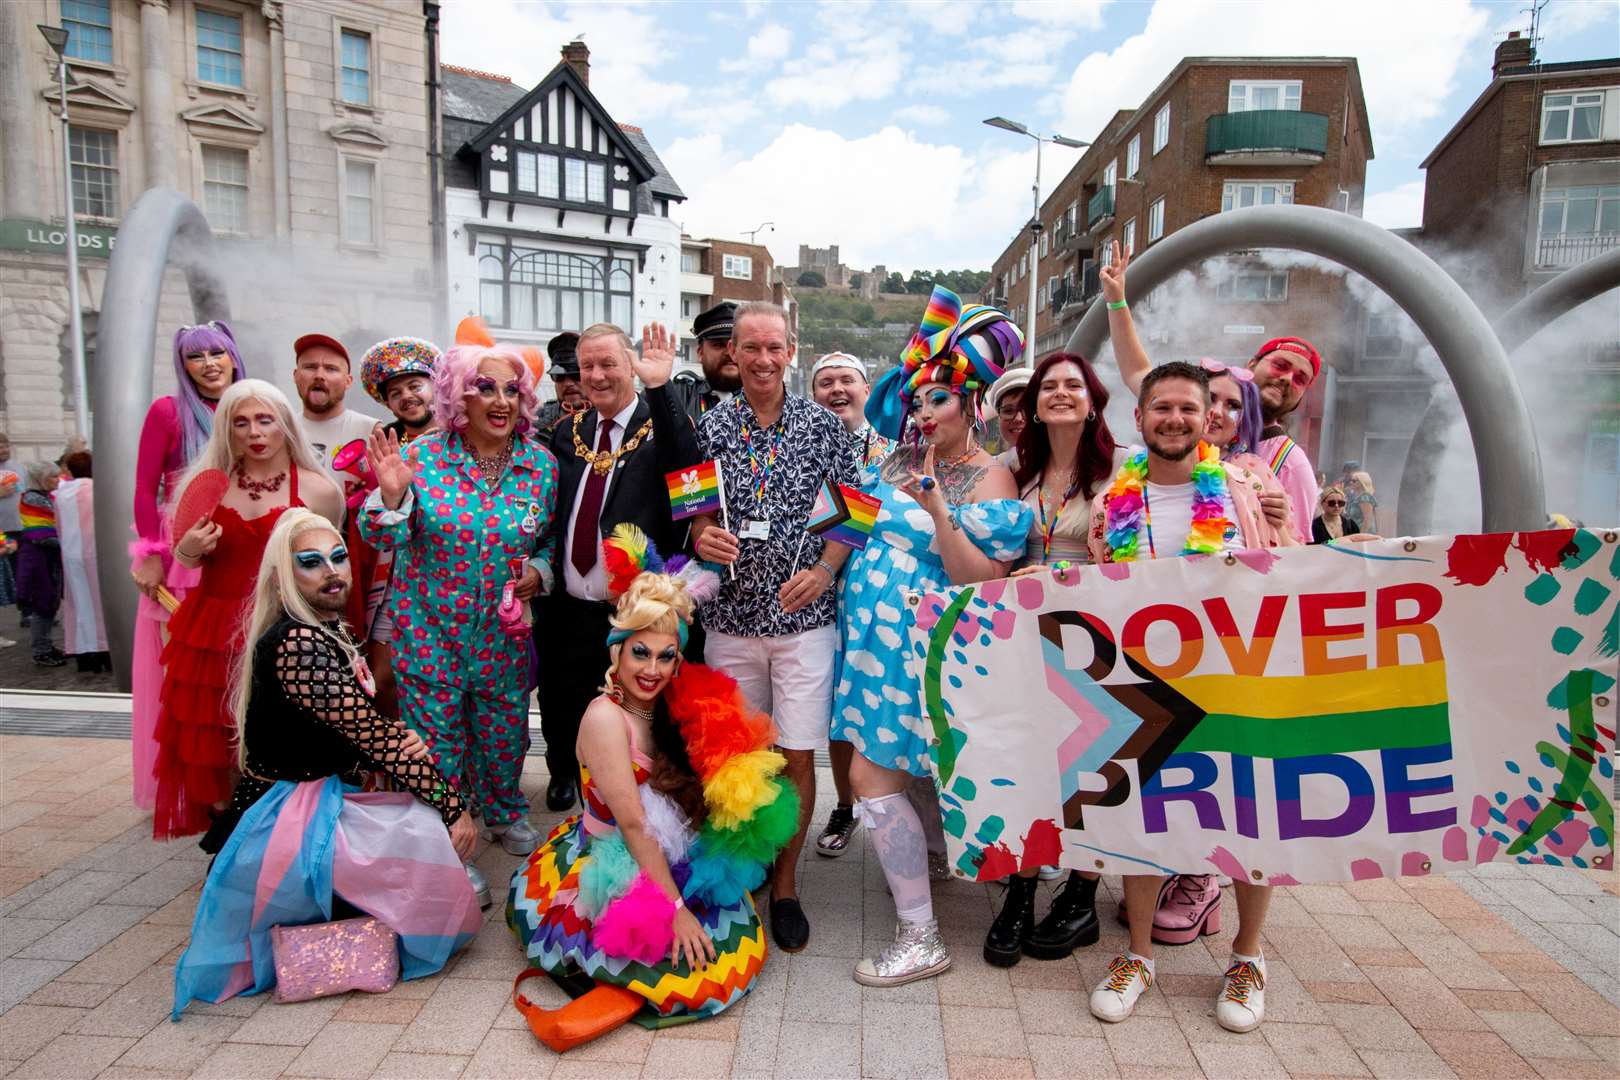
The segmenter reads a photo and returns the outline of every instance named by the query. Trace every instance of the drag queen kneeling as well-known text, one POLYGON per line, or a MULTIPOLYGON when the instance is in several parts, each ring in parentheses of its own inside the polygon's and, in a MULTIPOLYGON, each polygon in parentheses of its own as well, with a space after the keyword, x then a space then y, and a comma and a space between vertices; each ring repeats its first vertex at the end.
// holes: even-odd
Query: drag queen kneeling
POLYGON ((533 966, 517 982, 546 973, 577 999, 558 1009, 540 1009, 519 992, 513 997, 537 1037, 560 1052, 631 1020, 653 1028, 718 1014, 746 995, 765 961, 765 937, 750 893, 797 826, 797 791, 778 777, 783 765, 769 718, 747 708, 732 678, 681 658, 696 603, 712 596, 720 584, 711 569, 676 558, 666 568, 639 529, 621 524, 603 546, 609 593, 618 599, 608 638, 610 660, 605 686, 583 714, 577 744, 583 812, 560 823, 512 878, 507 918, 533 966))
POLYGON ((195 998, 217 1003, 237 994, 263 992, 276 984, 270 928, 324 922, 359 909, 398 933, 401 975, 408 979, 434 974, 475 935, 483 919, 461 863, 477 841, 477 830, 456 787, 427 762, 427 747, 399 721, 376 712, 372 677, 342 621, 352 581, 346 544, 327 520, 296 506, 282 513, 269 535, 254 586, 231 696, 241 777, 208 837, 218 851, 200 897, 187 950, 176 967, 174 1018, 195 998), (361 791, 381 771, 399 791, 361 791))

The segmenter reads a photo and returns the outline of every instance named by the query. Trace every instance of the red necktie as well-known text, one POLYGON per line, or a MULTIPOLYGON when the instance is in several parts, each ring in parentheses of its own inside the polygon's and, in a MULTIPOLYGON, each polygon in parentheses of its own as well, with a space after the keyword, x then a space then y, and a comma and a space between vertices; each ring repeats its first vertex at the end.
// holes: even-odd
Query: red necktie
MULTIPOLYGON (((572 564, 581 577, 587 576, 598 560, 599 520, 607 482, 607 472, 588 466, 587 477, 573 532, 571 556, 572 564)), ((604 457, 611 454, 612 448, 611 442, 612 420, 602 419, 595 452, 604 457)))

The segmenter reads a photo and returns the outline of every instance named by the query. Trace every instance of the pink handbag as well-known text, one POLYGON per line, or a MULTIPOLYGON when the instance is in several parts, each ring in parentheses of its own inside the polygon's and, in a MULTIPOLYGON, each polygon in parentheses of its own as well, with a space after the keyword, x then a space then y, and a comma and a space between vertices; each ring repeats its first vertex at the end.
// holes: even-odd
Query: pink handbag
POLYGON ((279 1003, 299 1002, 356 990, 372 993, 386 992, 398 982, 400 969, 397 932, 375 918, 365 917, 300 926, 273 926, 270 932, 276 983, 272 996, 279 1003))

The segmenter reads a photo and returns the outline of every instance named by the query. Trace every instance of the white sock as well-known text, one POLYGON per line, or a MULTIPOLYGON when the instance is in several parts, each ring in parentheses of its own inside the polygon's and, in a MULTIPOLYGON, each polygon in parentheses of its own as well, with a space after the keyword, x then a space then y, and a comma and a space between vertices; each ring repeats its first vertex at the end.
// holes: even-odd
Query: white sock
POLYGON ((1153 976, 1155 971, 1153 958, 1140 955, 1128 950, 1126 954, 1128 959, 1139 961, 1144 965, 1149 976, 1153 976))
POLYGON ((897 916, 903 924, 931 923, 933 917, 926 842, 919 815, 904 793, 897 793, 875 799, 860 798, 855 812, 865 825, 895 902, 897 916))
POLYGON ((1241 962, 1246 962, 1258 965, 1263 961, 1263 955, 1245 956, 1234 951, 1231 955, 1234 963, 1241 962))

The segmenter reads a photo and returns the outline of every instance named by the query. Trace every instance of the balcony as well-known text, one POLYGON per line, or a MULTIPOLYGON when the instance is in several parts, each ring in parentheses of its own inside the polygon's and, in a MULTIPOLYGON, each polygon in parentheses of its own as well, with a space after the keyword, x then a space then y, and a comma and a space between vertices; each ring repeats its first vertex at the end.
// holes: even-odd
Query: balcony
POLYGON ((1560 270, 1578 265, 1620 247, 1620 233, 1561 234, 1542 237, 1537 246, 1536 270, 1560 270))
POLYGON ((1100 280, 1097 266, 1093 264, 1085 267, 1081 274, 1080 280, 1066 287, 1058 287, 1053 298, 1053 308, 1059 325, 1067 325, 1078 320, 1088 308, 1090 303, 1100 292, 1100 280))
POLYGON ((712 275, 704 273, 697 273, 683 270, 680 275, 680 292, 706 297, 712 296, 714 292, 714 279, 712 275))
POLYGON ((1328 116, 1295 110, 1252 110, 1209 116, 1206 127, 1206 160, 1207 164, 1277 165, 1316 164, 1325 158, 1328 139, 1328 116))
POLYGON ((1087 229, 1092 230, 1109 225, 1114 219, 1115 202, 1113 185, 1103 185, 1087 203, 1087 229))

